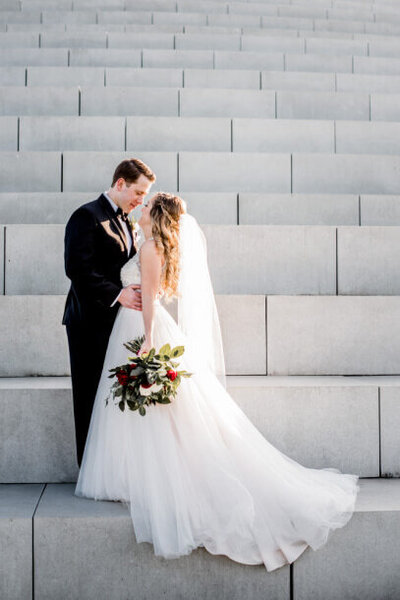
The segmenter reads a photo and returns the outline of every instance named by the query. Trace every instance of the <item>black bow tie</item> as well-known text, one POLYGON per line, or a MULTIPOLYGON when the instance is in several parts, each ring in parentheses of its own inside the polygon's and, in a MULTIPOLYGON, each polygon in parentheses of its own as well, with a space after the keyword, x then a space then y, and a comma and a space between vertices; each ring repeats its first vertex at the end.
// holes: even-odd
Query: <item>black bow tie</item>
POLYGON ((125 223, 129 224, 130 222, 128 217, 128 213, 125 213, 119 206, 116 212, 116 214, 117 218, 119 216, 125 223))

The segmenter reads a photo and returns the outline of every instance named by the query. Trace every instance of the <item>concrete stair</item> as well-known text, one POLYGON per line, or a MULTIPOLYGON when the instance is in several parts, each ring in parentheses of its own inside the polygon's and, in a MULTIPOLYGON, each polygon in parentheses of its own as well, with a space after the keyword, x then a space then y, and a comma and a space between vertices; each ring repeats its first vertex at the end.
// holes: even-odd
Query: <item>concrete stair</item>
MULTIPOLYGON (((362 477, 400 477, 399 459, 400 443, 397 435, 399 418, 400 376, 289 376, 228 376, 228 389, 235 401, 268 440, 281 450, 302 464, 315 468, 335 466, 344 472, 358 473, 362 477)), ((70 377, 29 377, 11 378, 3 377, 0 381, 0 405, 3 416, 0 440, 0 468, 2 483, 75 482, 78 474, 75 453, 75 437, 71 399, 70 377)))
MULTIPOLYGON (((400 278, 397 259, 400 248, 400 226, 364 226, 352 225, 336 226, 298 225, 218 225, 202 225, 208 244, 210 272, 216 294, 306 294, 344 296, 371 295, 400 295, 400 278), (257 261, 261 255, 264 261, 257 261)), ((69 282, 64 273, 64 225, 36 224, 13 224, 0 228, 4 242, 0 256, 4 265, 4 289, 6 295, 66 294, 69 288, 69 282), (42 266, 39 274, 35 267, 38 263, 42 266)), ((234 217, 236 210, 236 199, 234 195, 222 199, 220 212, 226 207, 234 217)), ((76 196, 72 196, 72 201, 76 202, 76 196)))
POLYGON ((263 565, 240 565, 223 556, 213 556, 200 547, 189 555, 171 561, 153 555, 152 545, 146 542, 136 543, 128 509, 117 502, 94 501, 74 496, 74 484, 17 484, 0 487, 0 528, 9 541, 7 552, 0 565, 4 597, 12 599, 34 596, 40 598, 88 599, 95 597, 116 600, 123 598, 158 598, 161 590, 164 598, 177 599, 215 598, 216 589, 219 597, 240 599, 244 596, 256 599, 273 598, 277 600, 300 599, 386 598, 395 598, 398 590, 398 532, 400 513, 400 480, 361 479, 355 514, 345 528, 331 533, 327 544, 316 552, 309 548, 292 565, 267 573, 263 565), (371 578, 371 565, 377 565, 371 578))
POLYGON ((400 8, 396 0, 205 0, 202 4, 189 0, 0 0, 0 401, 0 526, 1 530, 0 599, 46 599, 237 598, 370 600, 399 598, 400 442, 400 279, 397 259, 400 248, 400 8), (79 205, 94 198, 109 185, 113 168, 122 158, 134 155, 144 159, 157 173, 155 188, 180 193, 201 225, 208 241, 209 261, 222 326, 230 394, 270 443, 309 468, 335 467, 362 477, 355 517, 318 552, 307 551, 292 565, 267 574, 263 566, 249 567, 199 549, 173 562, 154 556, 151 544, 136 544, 128 511, 121 503, 84 500, 73 495, 77 472, 67 341, 61 319, 68 283, 63 270, 63 231, 70 214, 79 205))

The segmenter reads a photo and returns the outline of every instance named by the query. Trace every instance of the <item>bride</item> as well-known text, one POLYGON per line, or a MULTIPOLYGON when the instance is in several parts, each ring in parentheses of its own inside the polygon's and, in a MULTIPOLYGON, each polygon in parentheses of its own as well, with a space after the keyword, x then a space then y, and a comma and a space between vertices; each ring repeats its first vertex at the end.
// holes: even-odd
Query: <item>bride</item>
POLYGON ((189 554, 197 547, 204 547, 209 553, 225 555, 234 561, 250 565, 264 564, 268 572, 292 562, 310 546, 315 551, 327 542, 330 531, 344 526, 352 516, 359 487, 357 474, 342 474, 337 468, 312 469, 301 465, 271 445, 241 410, 225 389, 223 356, 220 329, 207 264, 205 239, 195 219, 186 212, 184 201, 175 195, 159 192, 143 208, 139 224, 142 237, 139 252, 122 267, 121 276, 123 286, 141 282, 142 312, 120 306, 111 335, 96 396, 76 488, 75 495, 100 500, 114 500, 126 503, 129 508, 137 543, 152 542, 155 555, 170 559, 189 554), (178 368, 192 372, 192 377, 182 380, 177 395, 170 404, 149 405, 145 417, 127 409, 123 412, 112 402, 104 403, 110 389, 109 369, 127 362, 128 353, 123 344, 139 335, 146 335, 140 353, 167 343, 186 346, 178 368), (178 298, 178 324, 160 302, 161 296, 178 298))

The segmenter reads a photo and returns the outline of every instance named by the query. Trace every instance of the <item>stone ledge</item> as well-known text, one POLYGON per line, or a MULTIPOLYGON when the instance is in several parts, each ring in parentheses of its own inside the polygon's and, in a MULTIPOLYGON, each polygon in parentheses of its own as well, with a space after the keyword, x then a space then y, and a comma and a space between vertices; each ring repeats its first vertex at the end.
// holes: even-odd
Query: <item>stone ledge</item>
POLYGON ((0 506, 2 527, 8 527, 9 538, 2 537, 1 544, 8 543, 3 564, 5 577, 0 578, 0 593, 2 597, 19 600, 32 597, 32 538, 23 542, 20 531, 12 527, 16 499, 28 498, 28 505, 22 514, 26 530, 32 532, 32 507, 38 503, 33 521, 33 543, 35 578, 35 594, 41 598, 62 598, 86 600, 106 597, 110 600, 118 600, 132 595, 139 600, 160 598, 193 600, 200 597, 207 600, 214 598, 216 589, 221 600, 238 600, 248 596, 255 600, 271 597, 277 600, 290 600, 290 578, 296 600, 310 598, 336 600, 353 597, 375 600, 379 597, 395 600, 400 582, 397 560, 399 543, 397 534, 400 516, 400 481, 372 479, 360 480, 360 488, 354 515, 346 526, 331 533, 326 545, 314 552, 309 548, 294 562, 292 575, 288 565, 268 574, 263 565, 250 566, 237 563, 221 555, 212 555, 203 548, 198 548, 189 555, 171 561, 155 556, 152 544, 148 542, 136 543, 128 508, 120 503, 77 498, 74 494, 75 484, 49 484, 38 502, 43 486, 1 486, 0 506), (11 596, 4 593, 13 589, 11 596), (340 580, 336 577, 340 568, 340 580))
MULTIPOLYGON (((344 472, 354 472, 363 477, 400 477, 400 446, 397 433, 400 416, 400 376, 357 377, 331 376, 227 376, 228 390, 235 402, 270 443, 302 464, 315 468, 335 466, 344 472)), ((57 482, 76 481, 77 471, 75 452, 75 439, 70 378, 65 377, 0 378, 0 405, 3 416, 0 440, 4 440, 0 453, 4 462, 0 469, 2 482, 57 482)))

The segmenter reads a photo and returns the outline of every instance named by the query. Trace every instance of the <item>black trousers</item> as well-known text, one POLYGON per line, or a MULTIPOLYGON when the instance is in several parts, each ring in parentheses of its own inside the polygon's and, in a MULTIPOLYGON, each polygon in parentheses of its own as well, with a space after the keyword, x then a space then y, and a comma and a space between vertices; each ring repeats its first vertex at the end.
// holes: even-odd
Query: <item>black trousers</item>
POLYGON ((95 398, 101 374, 107 347, 113 324, 105 322, 100 326, 76 324, 66 325, 68 341, 71 370, 73 402, 75 425, 77 457, 77 461, 80 468, 95 398))

